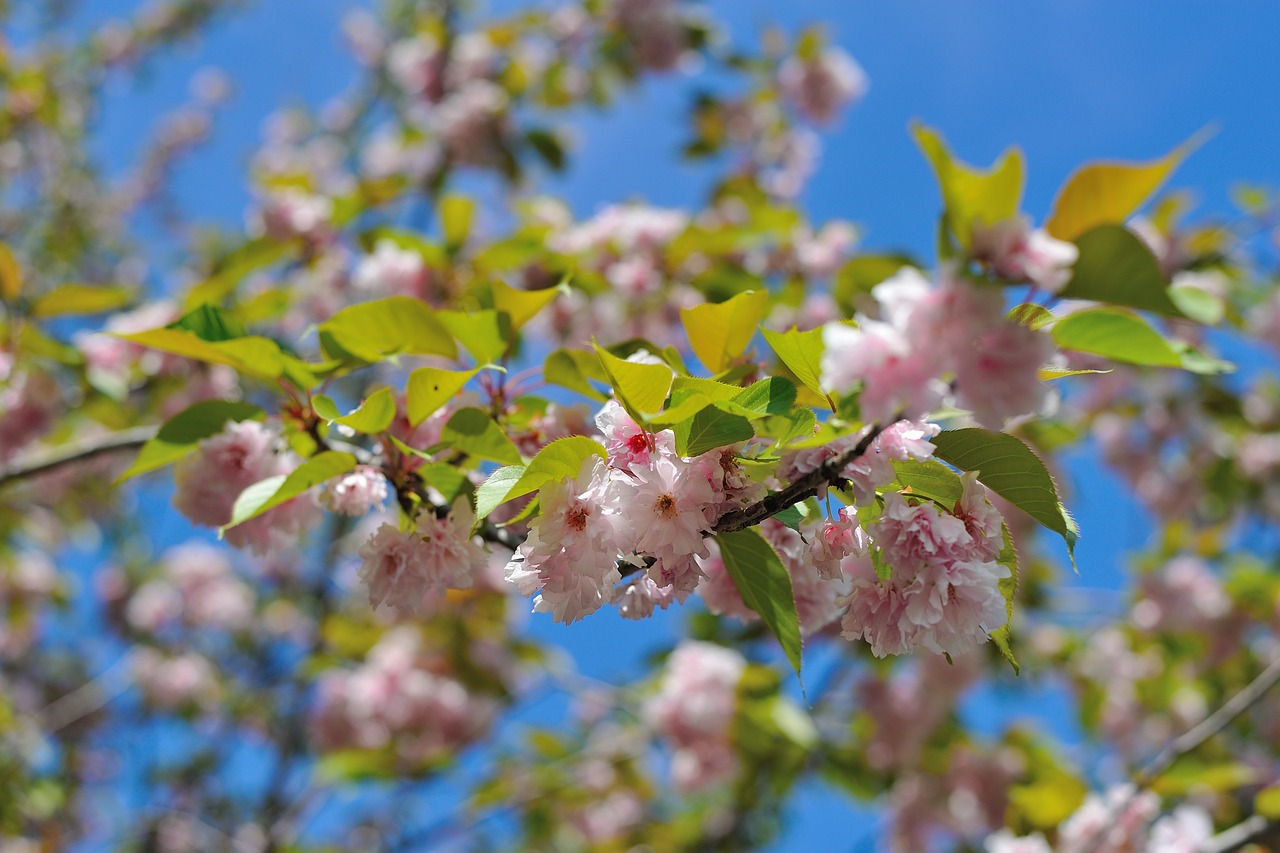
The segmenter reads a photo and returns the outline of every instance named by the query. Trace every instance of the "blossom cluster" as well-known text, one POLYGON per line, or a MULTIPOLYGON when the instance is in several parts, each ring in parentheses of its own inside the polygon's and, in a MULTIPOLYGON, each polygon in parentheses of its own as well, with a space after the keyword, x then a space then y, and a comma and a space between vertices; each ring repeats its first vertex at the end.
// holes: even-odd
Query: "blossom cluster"
POLYGON ((842 395, 856 391, 864 419, 885 421, 899 412, 914 420, 949 402, 971 411, 977 422, 999 429, 1009 418, 1038 413, 1046 399, 1039 372, 1056 350, 1047 334, 1006 319, 1002 290, 971 284, 946 271, 935 288, 915 269, 906 268, 872 289, 878 316, 858 315, 854 324, 832 323, 824 327, 823 384, 828 391, 842 395))
POLYGON ((989 853, 1083 853, 1195 853, 1213 836, 1213 822, 1208 813, 1195 805, 1183 805, 1161 818, 1159 797, 1150 791, 1137 791, 1131 784, 1110 788, 1104 795, 1090 794, 1083 803, 1058 829, 1057 845, 1052 848, 1041 833, 1019 838, 1006 829, 987 838, 986 848, 989 853))
POLYGON ((427 646, 418 627, 403 624, 386 632, 357 669, 329 671, 319 680, 317 705, 312 720, 314 734, 321 746, 328 750, 357 749, 372 750, 390 748, 404 764, 417 765, 448 758, 460 749, 487 733, 499 706, 493 698, 469 688, 451 672, 448 662, 427 646))
POLYGON ((731 739, 731 727, 737 707, 737 687, 747 664, 737 651, 708 643, 687 640, 676 648, 667 662, 659 692, 646 703, 643 715, 660 737, 674 748, 671 771, 674 782, 683 791, 699 790, 732 778, 738 768, 738 758, 731 739))

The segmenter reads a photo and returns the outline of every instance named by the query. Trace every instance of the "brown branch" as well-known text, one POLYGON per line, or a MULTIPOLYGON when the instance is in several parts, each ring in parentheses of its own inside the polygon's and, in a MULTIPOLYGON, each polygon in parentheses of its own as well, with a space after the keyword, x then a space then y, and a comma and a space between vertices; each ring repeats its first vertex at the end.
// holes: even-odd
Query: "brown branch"
POLYGON ((797 479, 780 491, 771 493, 759 502, 724 514, 712 529, 712 535, 740 531, 757 524, 799 502, 817 495, 822 488, 840 479, 843 469, 867 451, 889 424, 875 424, 865 436, 851 449, 842 455, 829 459, 813 471, 797 479))
POLYGON ((144 426, 121 431, 59 446, 46 451, 27 454, 20 457, 7 466, 0 467, 0 488, 13 482, 43 474, 69 464, 85 461, 108 453, 139 448, 156 435, 158 427, 144 426))

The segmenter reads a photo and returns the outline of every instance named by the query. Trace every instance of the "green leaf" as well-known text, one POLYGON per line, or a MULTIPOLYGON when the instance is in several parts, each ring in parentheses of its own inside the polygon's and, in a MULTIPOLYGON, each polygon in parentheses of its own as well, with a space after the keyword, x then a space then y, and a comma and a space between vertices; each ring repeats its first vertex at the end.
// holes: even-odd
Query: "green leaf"
POLYGON ((228 365, 246 376, 269 382, 277 379, 284 373, 285 361, 278 345, 267 338, 252 336, 223 341, 205 341, 195 334, 186 330, 162 328, 131 334, 121 334, 116 337, 134 342, 142 346, 207 363, 228 365))
POLYGON ((1052 336, 1056 344, 1062 348, 1099 355, 1120 362, 1145 366, 1180 367, 1183 359, 1161 335, 1137 314, 1118 308, 1099 308, 1077 312, 1059 320, 1052 329, 1052 336))
POLYGON ((620 403, 637 423, 644 424, 647 416, 661 410, 674 379, 672 369, 664 364, 652 364, 627 361, 614 355, 596 344, 595 349, 604 372, 620 403))
POLYGON ((264 410, 254 405, 242 402, 219 400, 206 400, 188 407, 165 422, 154 437, 145 444, 132 464, 115 482, 121 483, 147 472, 153 471, 179 460, 193 451, 201 440, 220 433, 228 421, 261 420, 265 418, 264 410))
POLYGON ((1079 257, 1072 269, 1072 277, 1060 294, 1064 298, 1085 299, 1175 316, 1182 314, 1169 295, 1166 280, 1154 255, 1136 235, 1119 225, 1103 225, 1090 230, 1078 239, 1079 257))
POLYGON ((321 346, 328 357, 374 363, 403 354, 434 355, 456 358, 457 348, 451 333, 441 322, 435 310, 423 300, 398 296, 353 305, 343 309, 318 327, 321 346))
POLYGON ((37 318, 46 318, 58 316, 92 314, 114 310, 128 304, 132 298, 132 291, 117 287, 99 287, 77 284, 71 284, 58 287, 36 298, 32 304, 29 312, 30 316, 37 318))
POLYGON ((699 411, 691 417, 673 426, 677 452, 682 456, 696 456, 713 449, 749 440, 754 437, 755 431, 750 421, 741 415, 728 413, 714 404, 699 411))
POLYGON ((797 675, 801 672, 802 643, 790 576, 775 551, 756 529, 750 528, 737 532, 720 534, 715 537, 726 569, 746 605, 760 616, 762 620, 778 640, 797 675))
POLYGON ((471 483, 464 472, 457 467, 445 463, 435 462, 429 462, 415 469, 415 473, 420 477, 424 484, 432 487, 441 493, 446 503, 451 505, 458 496, 468 491, 471 487, 471 483))
POLYGON ((1257 793, 1254 798, 1254 812, 1270 821, 1280 820, 1280 785, 1270 785, 1257 793))
POLYGON ((1021 151, 1016 147, 1007 149, 989 170, 983 171, 954 158, 938 132, 914 121, 911 132, 932 166, 944 199, 947 223, 962 247, 969 246, 973 226, 981 224, 989 226, 1015 216, 1019 210, 1024 180, 1024 169, 1021 151))
POLYGON ((598 373, 602 381, 606 381, 598 360, 593 354, 575 350, 558 349, 552 352, 545 359, 543 369, 544 378, 549 383, 561 386, 600 401, 608 400, 609 396, 599 391, 588 382, 588 378, 598 373))
POLYGON ((820 363, 824 350, 824 346, 821 328, 801 332, 794 327, 787 332, 779 333, 766 329, 762 329, 763 336, 779 358, 804 386, 823 399, 831 400, 821 386, 821 372, 820 363))
POLYGON ((441 311, 436 314, 440 321, 467 349, 480 365, 499 362, 507 355, 513 343, 513 334, 510 317, 492 309, 468 312, 454 311, 441 311))
POLYGON ((572 436, 554 440, 539 450, 528 465, 523 476, 514 486, 507 499, 512 499, 537 490, 547 483, 558 482, 578 476, 584 461, 594 455, 605 461, 608 457, 606 447, 586 436, 572 436))
POLYGON ((0 299, 7 301, 15 301, 21 293, 23 281, 22 271, 11 248, 6 244, 0 242, 0 299))
POLYGON ((477 374, 478 370, 462 371, 452 371, 429 367, 424 367, 413 370, 408 379, 406 391, 406 404, 407 416, 411 425, 416 427, 437 411, 446 403, 460 392, 469 380, 477 374))
POLYGON ((966 471, 976 471, 982 483, 1047 528, 1063 537, 1074 567, 1074 548, 1080 530, 1059 498, 1056 486, 1044 464, 1029 447, 1016 437, 1003 433, 977 428, 945 430, 931 440, 936 446, 935 457, 966 471))
POLYGON ((525 473, 526 467, 522 465, 511 465, 498 468, 491 473, 484 483, 476 489, 476 521, 486 519, 496 508, 509 499, 510 493, 516 484, 525 473))
POLYGON ((456 194, 447 194, 440 199, 439 206, 440 217, 446 247, 451 252, 455 252, 464 245, 470 233, 476 204, 468 197, 456 194))
MULTIPOLYGON (((389 387, 383 387, 374 392, 356 409, 347 415, 329 419, 334 423, 342 424, 360 433, 371 434, 383 432, 391 425, 396 413, 396 405, 393 392, 389 387)), ((324 415, 317 409, 318 414, 324 415)))
POLYGON ((1009 310, 1005 318, 1014 323, 1025 326, 1033 330, 1037 330, 1053 322, 1057 319, 1049 310, 1042 306, 1034 303, 1022 303, 1009 310))
POLYGON ((193 309, 166 328, 186 330, 205 341, 216 342, 245 337, 247 333, 243 325, 239 320, 214 306, 205 304, 193 309))
POLYGON ((795 384, 785 378, 777 377, 769 377, 755 382, 733 398, 732 402, 744 409, 763 415, 782 415, 790 412, 796 401, 797 391, 795 384))
POLYGON ((220 528, 220 533, 254 518, 298 496, 316 486, 356 468, 357 460, 352 454, 336 451, 322 451, 304 462, 289 475, 279 475, 264 479, 246 488, 236 500, 233 506, 231 520, 220 528))
POLYGON ((935 501, 949 509, 953 508, 960 499, 963 491, 963 485, 959 476, 950 468, 935 460, 919 461, 909 459, 891 462, 896 474, 896 482, 885 487, 889 490, 905 491, 935 501))
POLYGON ((1072 241, 1099 225, 1123 223, 1152 195, 1182 161, 1200 142, 1194 137, 1161 159, 1144 163, 1101 162, 1084 166, 1071 175, 1057 197, 1052 213, 1045 224, 1046 231, 1057 239, 1072 241))
POLYGON ((601 444, 585 436, 570 436, 553 441, 540 449, 527 466, 514 465, 498 469, 483 484, 477 494, 477 518, 483 518, 502 503, 536 491, 548 483, 557 483, 577 476, 585 460, 593 456, 607 461, 607 451, 601 444), (485 502, 483 515, 479 504, 482 494, 485 502))
POLYGON ((1225 316, 1226 307, 1222 297, 1190 284, 1175 284, 1168 289, 1168 295, 1181 313, 1192 320, 1205 325, 1217 325, 1225 316))
POLYGON ((988 634, 1001 654, 1014 670, 1015 675, 1020 675, 1020 668, 1012 648, 1012 623, 1014 612, 1014 603, 1019 583, 1019 568, 1017 551, 1007 522, 1002 522, 1002 547, 997 556, 997 562, 1009 569, 1010 576, 999 580, 999 588, 1006 601, 1006 623, 988 634))
POLYGON ((740 293, 719 304, 708 303, 681 310, 681 318, 692 348, 705 367, 713 373, 720 373, 744 352, 768 310, 769 297, 767 291, 755 290, 740 293))
POLYGON ((478 408, 463 408, 454 413, 442 431, 441 441, 469 455, 507 465, 520 464, 522 460, 518 450, 511 440, 487 412, 478 408))
POLYGON ((514 288, 496 279, 491 286, 495 310, 508 313, 512 330, 519 330, 557 297, 567 292, 565 285, 538 290, 527 290, 514 288))

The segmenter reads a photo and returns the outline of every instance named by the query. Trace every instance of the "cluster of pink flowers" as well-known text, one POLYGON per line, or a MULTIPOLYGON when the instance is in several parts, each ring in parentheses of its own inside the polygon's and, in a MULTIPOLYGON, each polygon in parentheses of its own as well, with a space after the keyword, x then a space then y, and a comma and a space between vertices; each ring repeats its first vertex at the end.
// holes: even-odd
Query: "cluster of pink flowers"
POLYGON ((612 0, 611 9, 613 19, 625 35, 639 64, 644 68, 656 71, 666 71, 675 67, 688 48, 686 29, 677 0, 612 0))
POLYGON ((362 561, 358 576, 368 589, 370 604, 375 608, 386 605, 402 611, 417 612, 427 607, 448 589, 469 589, 487 566, 487 553, 471 533, 475 517, 468 498, 459 497, 446 517, 439 517, 429 508, 421 509, 409 530, 389 523, 382 524, 358 551, 362 561))
POLYGON ((1207 812, 1197 806, 1183 805, 1160 818, 1160 798, 1151 791, 1136 791, 1131 784, 1110 788, 1104 795, 1090 794, 1079 808, 1059 827, 1057 846, 1053 848, 1040 833, 1018 838, 1006 829, 986 838, 987 853, 1070 853, 1195 853, 1213 836, 1213 823, 1207 812))
POLYGON ((321 677, 312 724, 315 738, 324 750, 391 748, 405 764, 416 765, 447 758, 487 733, 499 707, 495 699, 472 690, 454 676, 446 660, 428 650, 417 627, 403 624, 388 631, 370 652, 364 664, 351 671, 332 671, 321 677))
POLYGON ((1011 282, 1029 282, 1048 293, 1056 294, 1066 286, 1071 276, 1071 268, 1078 258, 1078 250, 1073 244, 1053 239, 1044 229, 1032 229, 1029 218, 1017 216, 986 226, 978 226, 973 229, 971 255, 975 260, 988 265, 997 276, 1011 282))
POLYGON ((351 279, 352 286, 357 290, 379 297, 399 295, 423 298, 427 295, 428 272, 421 253, 408 248, 401 248, 392 240, 380 239, 375 246, 373 253, 362 258, 357 265, 351 279))
POLYGON ((332 511, 354 517, 364 516, 372 510, 382 505, 389 493, 387 480, 379 470, 367 465, 360 465, 350 472, 329 483, 326 489, 325 502, 332 511))
POLYGON ((4 461, 35 440, 50 429, 61 406, 56 384, 46 375, 34 373, 16 373, 6 376, 7 371, 0 370, 0 381, 8 380, 0 388, 0 461, 4 461))
POLYGON ((193 541, 170 549, 161 560, 162 575, 141 585, 130 598, 125 611, 126 620, 136 629, 153 633, 179 620, 192 627, 208 627, 233 631, 248 628, 254 616, 255 600, 252 588, 237 577, 224 552, 208 544, 193 541))
POLYGON ((1007 622, 1006 604, 998 583, 1010 574, 1008 567, 996 561, 1002 546, 1003 519, 987 499, 985 489, 971 472, 963 477, 963 495, 951 513, 928 501, 918 502, 897 492, 885 495, 882 516, 868 528, 875 552, 845 560, 844 570, 853 575, 853 590, 847 599, 849 609, 842 622, 844 637, 867 640, 876 656, 908 653, 918 645, 936 653, 958 654, 985 641, 988 634, 1007 622), (876 561, 887 568, 887 578, 877 573, 876 561))
POLYGON ((885 421, 900 410, 909 418, 919 418, 951 398, 945 377, 954 376, 954 404, 971 410, 976 421, 999 429, 1008 418, 1036 413, 1043 404, 1045 393, 1038 372, 1055 352, 1050 336, 1006 319, 1001 289, 972 285, 947 273, 934 288, 915 270, 905 269, 872 290, 879 307, 879 319, 859 315, 856 324, 832 323, 824 327, 823 384, 828 391, 844 395, 856 390, 864 419, 885 421))
MULTIPOLYGON (((231 521, 235 500, 246 488, 264 479, 293 472, 297 465, 296 456, 285 449, 278 431, 257 421, 228 422, 220 433, 201 441, 196 452, 178 463, 175 470, 174 506, 196 524, 218 527, 231 521)), ((318 517, 319 507, 313 494, 306 492, 248 521, 231 528, 226 532, 225 539, 236 547, 246 547, 263 556, 290 547, 301 533, 311 528, 318 517)))
MULTIPOLYGON (((838 472, 841 479, 848 481, 858 503, 866 505, 875 499, 876 490, 894 481, 897 476, 891 464, 895 461, 924 461, 932 457, 936 447, 928 440, 941 432, 936 425, 921 421, 900 420, 890 425, 878 434, 866 451, 838 472)), ((867 427, 862 431, 813 448, 805 448, 784 453, 777 468, 777 478, 784 483, 789 483, 815 471, 833 459, 841 457, 856 447, 871 428, 867 427)), ((825 497, 825 490, 818 496, 825 497)))
POLYGON ((796 110, 811 121, 818 124, 831 124, 847 104, 863 97, 869 88, 869 81, 864 71, 848 53, 839 48, 826 48, 810 58, 788 57, 778 70, 778 84, 783 95, 796 110))
POLYGON ((333 212, 333 201, 324 195, 315 195, 294 189, 274 190, 264 198, 249 222, 249 232, 282 241, 298 238, 319 242, 328 236, 333 212))
POLYGON ((608 452, 608 464, 594 456, 586 461, 576 477, 544 486, 539 493, 541 512, 530 524, 529 537, 509 563, 506 576, 523 595, 538 593, 534 610, 553 613, 557 621, 572 622, 616 599, 624 616, 639 619, 688 597, 703 576, 698 560, 710 557, 705 537, 722 514, 762 495, 764 487, 744 476, 732 450, 714 450, 690 460, 676 454, 672 432, 649 433, 635 423, 617 403, 610 401, 596 418, 608 452), (617 591, 622 565, 642 574, 629 580, 625 589, 617 591))
POLYGON ((11 562, 0 562, 0 612, 8 616, 0 622, 0 659, 15 660, 29 653, 40 634, 40 612, 58 586, 57 569, 44 554, 32 551, 20 551, 12 555, 11 562))
POLYGON ((151 647, 142 646, 135 649, 129 661, 134 680, 148 703, 165 710, 182 710, 193 707, 211 708, 218 697, 219 687, 213 666, 207 658, 195 652, 187 652, 170 657, 151 647))
POLYGON ((667 662, 659 692, 644 705, 644 716, 660 737, 674 749, 671 767, 673 781, 682 792, 700 790, 731 779, 737 770, 738 760, 731 738, 731 728, 737 705, 737 687, 747 664, 737 651, 705 642, 685 641, 676 648, 667 662))

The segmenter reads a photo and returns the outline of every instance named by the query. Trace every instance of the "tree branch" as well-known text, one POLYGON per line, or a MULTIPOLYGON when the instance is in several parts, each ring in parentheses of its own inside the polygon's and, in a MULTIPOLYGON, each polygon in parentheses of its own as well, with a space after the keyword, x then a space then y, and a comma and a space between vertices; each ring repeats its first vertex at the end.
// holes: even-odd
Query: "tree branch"
POLYGON ((1260 815, 1254 815, 1216 835, 1201 846, 1200 853, 1233 853, 1252 843, 1264 841, 1280 830, 1280 823, 1266 819, 1260 815))
MULTIPOLYGON (((821 488, 840 478, 843 469, 866 452, 889 424, 875 424, 865 436, 852 448, 843 454, 829 459, 813 471, 797 479, 783 489, 770 494, 757 503, 725 514, 712 529, 712 534, 737 532, 757 524, 799 502, 818 494, 821 488)), ((899 418, 895 418, 888 423, 896 422, 899 418)))
POLYGON ((52 471, 65 465, 89 460, 103 454, 139 448, 156 435, 158 427, 144 426, 70 443, 49 450, 22 455, 7 466, 0 467, 0 488, 17 481, 52 471))

